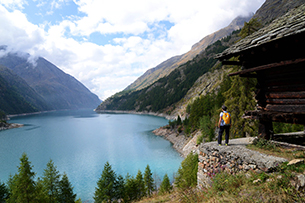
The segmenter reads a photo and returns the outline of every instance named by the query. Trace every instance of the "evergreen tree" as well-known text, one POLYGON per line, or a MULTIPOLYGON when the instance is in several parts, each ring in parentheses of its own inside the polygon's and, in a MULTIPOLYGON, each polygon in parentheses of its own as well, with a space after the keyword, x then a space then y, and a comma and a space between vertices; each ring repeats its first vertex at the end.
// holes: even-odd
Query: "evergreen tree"
POLYGON ((76 198, 76 194, 73 193, 73 189, 72 185, 69 181, 68 177, 67 177, 66 173, 64 173, 61 180, 59 181, 58 202, 61 203, 74 203, 76 198))
POLYGON ((154 190, 154 180, 152 176, 152 173, 148 164, 147 166, 144 173, 144 179, 145 191, 146 195, 150 197, 151 195, 154 190))
POLYGON ((32 168, 31 164, 28 159, 27 155, 24 152, 22 156, 20 159, 20 165, 18 168, 18 173, 14 177, 10 177, 9 184, 10 189, 11 193, 9 198, 7 202, 19 202, 26 203, 35 202, 36 200, 36 187, 34 179, 36 173, 32 172, 32 168))
POLYGON ((8 188, 5 184, 0 182, 0 203, 4 203, 8 197, 9 196, 9 192, 8 188))
POLYGON ((196 186, 197 182, 198 161, 198 154, 196 154, 190 153, 182 162, 175 179, 175 184, 176 184, 178 188, 185 188, 192 187, 196 186))
POLYGON ((120 175, 119 175, 116 182, 115 193, 116 191, 116 199, 119 200, 124 198, 125 194, 124 178, 120 175))
POLYGON ((37 195, 36 195, 37 197, 36 198, 37 202, 41 203, 45 203, 49 202, 49 200, 48 191, 47 191, 43 182, 42 179, 38 178, 38 180, 36 182, 36 191, 37 195))
POLYGON ((239 35, 242 38, 244 38, 259 30, 262 26, 262 25, 256 18, 252 18, 249 22, 245 22, 243 27, 240 32, 239 35))
POLYGON ((167 193, 171 191, 172 190, 172 186, 171 186, 169 178, 167 174, 165 174, 161 183, 159 191, 161 194, 167 193))
POLYGON ((43 177, 42 180, 43 187, 47 194, 48 198, 48 202, 51 203, 57 202, 57 198, 59 190, 59 187, 60 175, 56 168, 57 168, 52 160, 51 160, 47 163, 47 167, 44 171, 43 177))
POLYGON ((102 173, 100 178, 97 183, 97 187, 95 189, 94 197, 93 197, 96 203, 107 202, 112 202, 112 200, 114 200, 116 196, 115 190, 116 182, 116 175, 114 171, 112 170, 111 166, 107 161, 105 165, 104 164, 104 169, 102 173))
POLYGON ((225 99, 225 104, 227 108, 231 115, 231 121, 232 125, 230 130, 230 134, 234 137, 245 137, 247 132, 250 135, 254 135, 257 128, 257 122, 249 119, 243 119, 242 116, 246 110, 251 110, 255 109, 256 102, 254 98, 255 93, 254 92, 255 90, 256 80, 252 78, 243 78, 238 76, 234 76, 232 80, 230 89, 224 93, 225 99))
POLYGON ((143 176, 141 171, 139 169, 136 177, 137 189, 137 199, 140 200, 143 196, 144 198, 145 190, 145 186, 143 176))
POLYGON ((16 173, 13 177, 10 173, 9 178, 7 182, 9 196, 9 200, 8 198, 7 202, 16 202, 14 198, 16 197, 11 195, 13 192, 13 190, 16 186, 16 175, 17 177, 16 173))
POLYGON ((125 195, 124 202, 132 202, 132 201, 137 199, 137 195, 138 191, 137 193, 138 188, 137 187, 137 183, 135 178, 131 176, 127 173, 125 180, 125 195))

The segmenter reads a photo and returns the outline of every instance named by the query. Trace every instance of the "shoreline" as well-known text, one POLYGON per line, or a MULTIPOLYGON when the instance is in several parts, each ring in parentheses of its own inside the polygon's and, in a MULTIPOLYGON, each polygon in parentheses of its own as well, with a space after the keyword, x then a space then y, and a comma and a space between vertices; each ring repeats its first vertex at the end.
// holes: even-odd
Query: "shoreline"
POLYGON ((11 129, 23 127, 24 125, 25 124, 11 123, 7 123, 7 126, 4 126, 0 127, 0 131, 11 129))
POLYGON ((35 115, 43 113, 52 112, 57 110, 51 110, 49 111, 43 111, 35 112, 27 113, 15 114, 11 114, 7 115, 7 118, 11 118, 19 116, 22 116, 35 115))
POLYGON ((193 136, 187 137, 185 135, 177 133, 175 130, 168 129, 163 127, 161 127, 159 128, 154 130, 153 133, 157 136, 159 136, 167 140, 171 143, 173 144, 173 148, 183 157, 185 158, 191 152, 195 152, 197 151, 199 146, 197 144, 197 137, 202 133, 199 131, 194 133, 193 136))
POLYGON ((128 114, 145 115, 149 115, 161 117, 166 118, 168 120, 172 120, 176 118, 175 116, 171 116, 164 113, 147 112, 147 111, 140 112, 134 111, 117 110, 95 110, 97 109, 93 110, 97 113, 109 113, 124 114, 128 114))

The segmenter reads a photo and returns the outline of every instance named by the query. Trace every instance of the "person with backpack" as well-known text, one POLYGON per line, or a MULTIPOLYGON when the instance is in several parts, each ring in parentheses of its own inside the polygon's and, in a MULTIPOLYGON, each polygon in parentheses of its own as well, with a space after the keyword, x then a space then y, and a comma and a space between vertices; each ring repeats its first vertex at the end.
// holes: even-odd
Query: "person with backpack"
POLYGON ((220 116, 218 124, 219 129, 218 142, 219 146, 221 146, 222 136, 224 131, 226 132, 225 139, 225 145, 227 146, 229 142, 229 133, 231 125, 231 117, 230 113, 227 112, 227 108, 224 104, 222 107, 222 113, 221 111, 220 116))

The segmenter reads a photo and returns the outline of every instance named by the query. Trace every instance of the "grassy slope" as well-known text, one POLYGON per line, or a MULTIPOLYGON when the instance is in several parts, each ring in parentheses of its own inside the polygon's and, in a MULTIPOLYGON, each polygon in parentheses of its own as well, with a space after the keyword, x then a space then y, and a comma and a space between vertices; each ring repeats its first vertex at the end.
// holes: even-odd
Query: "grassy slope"
MULTIPOLYGON (((174 190, 172 193, 163 195, 156 195, 151 198, 146 198, 138 202, 140 203, 150 203, 165 202, 169 203, 178 202, 188 203, 211 202, 215 203, 216 202, 305 202, 305 195, 304 191, 297 191, 293 185, 295 184, 295 176, 298 174, 305 174, 305 163, 294 166, 288 166, 286 163, 278 167, 279 168, 273 173, 254 173, 256 172, 241 173, 234 175, 223 173, 217 174, 214 178, 212 187, 208 189, 200 190, 193 188, 182 190, 174 190)), ((249 146, 250 149, 259 151, 263 153, 270 154, 277 156, 283 157, 289 160, 300 158, 305 159, 305 152, 292 149, 286 149, 275 146, 271 144, 268 144, 263 146, 249 146)))

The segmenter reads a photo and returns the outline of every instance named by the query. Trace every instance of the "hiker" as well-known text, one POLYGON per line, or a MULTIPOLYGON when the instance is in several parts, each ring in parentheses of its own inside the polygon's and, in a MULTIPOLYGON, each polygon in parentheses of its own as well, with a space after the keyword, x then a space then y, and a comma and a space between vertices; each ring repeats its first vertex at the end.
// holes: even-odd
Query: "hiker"
POLYGON ((231 117, 230 113, 226 112, 227 108, 224 104, 222 107, 222 113, 221 111, 220 116, 218 126, 220 129, 219 128, 218 143, 221 147, 222 135, 224 131, 226 132, 225 139, 225 145, 228 145, 229 141, 229 133, 231 125, 231 117))

